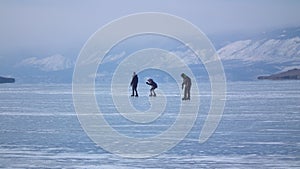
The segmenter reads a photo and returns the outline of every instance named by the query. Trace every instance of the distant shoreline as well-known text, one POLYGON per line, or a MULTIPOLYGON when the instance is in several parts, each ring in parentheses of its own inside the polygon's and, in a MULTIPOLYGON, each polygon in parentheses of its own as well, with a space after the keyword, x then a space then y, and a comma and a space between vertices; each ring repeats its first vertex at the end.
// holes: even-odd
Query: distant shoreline
POLYGON ((14 78, 2 77, 0 75, 0 84, 3 83, 15 83, 15 79, 14 78))
POLYGON ((267 76, 258 76, 257 79, 262 80, 300 80, 300 69, 294 68, 296 69, 293 69, 283 72, 267 76))

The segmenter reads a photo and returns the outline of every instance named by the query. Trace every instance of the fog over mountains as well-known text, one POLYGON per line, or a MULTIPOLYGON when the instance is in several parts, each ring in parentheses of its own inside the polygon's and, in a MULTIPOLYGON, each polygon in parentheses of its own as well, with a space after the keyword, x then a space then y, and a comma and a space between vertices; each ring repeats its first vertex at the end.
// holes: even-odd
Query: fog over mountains
MULTIPOLYGON (((257 76, 263 75, 267 75, 294 68, 300 68, 300 27, 296 28, 291 28, 272 31, 238 39, 236 37, 232 37, 233 40, 220 37, 211 38, 219 40, 212 40, 213 45, 218 47, 217 52, 222 60, 227 80, 233 81, 256 80, 257 76)), ((76 61, 76 57, 67 57, 60 54, 56 54, 45 57, 30 57, 19 60, 10 67, 6 66, 5 68, 7 72, 11 72, 9 76, 16 77, 16 82, 25 83, 68 83, 72 82, 73 69, 76 61)), ((129 55, 132 47, 128 47, 128 51, 122 51, 121 48, 116 50, 109 58, 103 62, 103 73, 112 73, 116 65, 123 59, 129 55)), ((174 47, 175 45, 167 47, 168 42, 164 43, 162 40, 161 44, 164 44, 166 50, 168 50, 180 56, 190 65, 191 69, 197 68, 197 64, 199 64, 199 60, 193 60, 193 53, 180 46, 174 47)), ((147 47, 147 45, 143 46, 139 48, 147 47)), ((135 46, 134 42, 131 46, 135 46)))

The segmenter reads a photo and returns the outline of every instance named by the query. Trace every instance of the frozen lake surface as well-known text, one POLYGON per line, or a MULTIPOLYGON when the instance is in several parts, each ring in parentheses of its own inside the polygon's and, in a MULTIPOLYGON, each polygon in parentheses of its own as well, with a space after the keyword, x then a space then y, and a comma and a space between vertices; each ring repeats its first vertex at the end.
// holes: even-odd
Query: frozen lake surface
MULTIPOLYGON (((227 94, 225 110, 221 121, 215 133, 204 143, 200 144, 198 140, 201 129, 209 108, 210 98, 209 84, 200 84, 199 88, 201 101, 199 115, 190 133, 175 147, 155 157, 139 159, 119 157, 104 150, 93 142, 82 129, 73 106, 72 93, 72 86, 68 84, 0 84, 0 168, 127 168, 188 168, 300 168, 300 81, 255 81, 253 82, 227 82, 227 94)), ((148 137, 159 134, 175 121, 180 99, 180 91, 173 90, 172 85, 159 85, 167 96, 166 112, 156 121, 145 126, 139 126, 128 122, 118 115, 111 98, 109 87, 96 88, 96 95, 99 106, 108 121, 118 132, 131 137, 148 137)), ((139 110, 144 111, 149 108, 148 95, 148 86, 140 88, 140 97, 131 101, 139 110)), ((127 94, 127 91, 121 94, 127 94)))

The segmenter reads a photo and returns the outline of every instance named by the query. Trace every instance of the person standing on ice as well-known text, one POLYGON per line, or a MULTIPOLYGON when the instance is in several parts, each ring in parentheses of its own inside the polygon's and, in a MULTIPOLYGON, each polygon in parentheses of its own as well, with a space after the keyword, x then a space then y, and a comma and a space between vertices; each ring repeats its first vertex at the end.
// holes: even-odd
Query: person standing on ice
POLYGON ((184 98, 183 96, 182 100, 190 100, 190 93, 191 85, 192 85, 190 77, 189 78, 186 74, 182 73, 181 76, 183 78, 182 89, 184 89, 184 98))
POLYGON ((158 84, 154 82, 153 79, 148 79, 146 83, 147 84, 151 86, 150 93, 149 97, 150 95, 150 97, 153 96, 154 96, 155 98, 156 94, 154 90, 159 86, 156 85, 158 84))
POLYGON ((130 84, 130 85, 132 88, 132 93, 131 97, 136 96, 134 97, 138 97, 137 87, 138 83, 138 77, 136 73, 134 71, 133 74, 132 80, 130 84))

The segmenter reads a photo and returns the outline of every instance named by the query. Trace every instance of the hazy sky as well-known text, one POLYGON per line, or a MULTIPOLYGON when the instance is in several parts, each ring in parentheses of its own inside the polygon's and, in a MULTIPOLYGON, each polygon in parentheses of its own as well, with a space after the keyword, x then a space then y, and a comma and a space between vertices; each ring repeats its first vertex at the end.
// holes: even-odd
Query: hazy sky
POLYGON ((59 53, 66 56, 77 56, 81 48, 89 37, 102 26, 117 18, 130 14, 141 12, 161 12, 173 14, 186 19, 196 25, 206 34, 217 34, 235 32, 260 32, 272 29, 294 26, 300 26, 300 0, 294 0, 209 0, 205 1, 197 0, 101 0, 98 1, 78 0, 0 0, 0 19, 1 23, 0 30, 0 61, 8 57, 30 57, 35 56, 40 57, 44 57, 59 53))

